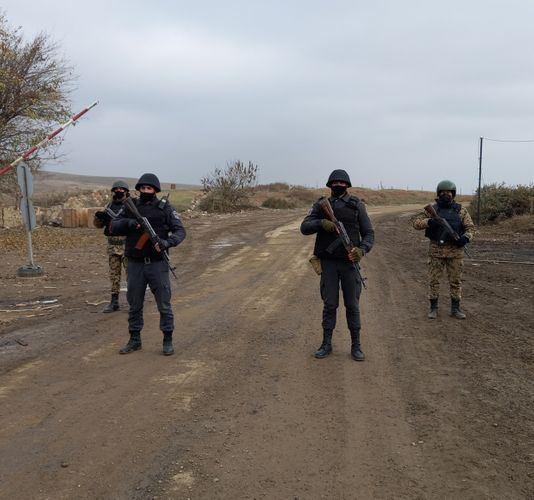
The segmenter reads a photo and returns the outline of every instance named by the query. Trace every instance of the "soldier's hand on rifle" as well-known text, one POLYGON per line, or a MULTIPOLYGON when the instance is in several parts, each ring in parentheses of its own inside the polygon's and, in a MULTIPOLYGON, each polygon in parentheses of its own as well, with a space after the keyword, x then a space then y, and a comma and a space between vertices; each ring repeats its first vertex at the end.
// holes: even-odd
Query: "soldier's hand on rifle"
POLYGON ((434 228, 440 226, 441 226, 440 221, 436 219, 432 218, 429 218, 428 221, 427 226, 428 224, 428 228, 434 228))
POLYGON ((335 223, 327 219, 322 219, 321 222, 322 229, 328 232, 336 232, 337 229, 335 223))
POLYGON ((364 251, 362 249, 358 247, 353 247, 355 248, 352 248, 348 255, 349 255, 349 259, 353 262, 356 263, 360 261, 364 255, 364 251))
POLYGON ((460 236, 458 240, 455 241, 456 246, 460 247, 461 248, 468 244, 470 240, 469 239, 467 236, 463 235, 464 236, 460 236))
POLYGON ((170 246, 169 242, 166 240, 160 239, 154 246, 155 250, 159 252, 166 251, 170 246))
POLYGON ((109 218, 109 216, 103 211, 96 211, 94 215, 94 217, 103 222, 106 222, 109 218))
POLYGON ((140 228, 140 224, 134 219, 128 219, 128 227, 130 231, 136 230, 140 228))

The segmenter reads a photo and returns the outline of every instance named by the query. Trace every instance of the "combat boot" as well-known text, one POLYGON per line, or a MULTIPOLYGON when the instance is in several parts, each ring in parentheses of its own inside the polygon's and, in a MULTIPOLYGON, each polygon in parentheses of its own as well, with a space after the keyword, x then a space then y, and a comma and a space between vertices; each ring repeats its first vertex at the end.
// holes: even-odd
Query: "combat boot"
POLYGON ((358 361, 364 361, 365 357, 364 353, 361 351, 360 338, 360 331, 356 332, 351 332, 351 356, 353 360, 358 361))
POLYGON ((119 354, 127 354, 141 349, 142 347, 140 332, 130 332, 130 338, 128 342, 124 347, 120 349, 119 354))
POLYGON ((172 341, 172 332, 169 333, 164 333, 163 344, 163 353, 166 357, 167 356, 174 354, 174 351, 172 341))
POLYGON ((457 319, 466 319, 466 315, 460 308, 460 300, 458 299, 451 299, 451 315, 457 319))
POLYGON ((332 342, 331 344, 332 337, 332 331, 325 330, 323 334, 323 341, 319 349, 314 354, 315 358, 320 359, 324 358, 332 353, 332 342))
POLYGON ((430 319, 436 319, 438 314, 438 299, 436 298, 434 299, 430 299, 430 310, 427 316, 429 320, 430 319))
POLYGON ((119 310, 119 294, 114 292, 111 296, 111 300, 109 304, 104 308, 102 312, 105 313, 110 313, 119 310))

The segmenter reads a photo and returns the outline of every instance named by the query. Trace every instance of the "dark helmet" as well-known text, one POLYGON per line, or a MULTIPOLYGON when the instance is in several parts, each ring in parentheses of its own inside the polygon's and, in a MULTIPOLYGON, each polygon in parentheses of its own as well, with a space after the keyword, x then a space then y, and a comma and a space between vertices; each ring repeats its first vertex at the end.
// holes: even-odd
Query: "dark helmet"
POLYGON ((438 196, 441 191, 451 191, 453 195, 453 199, 456 195, 456 186, 453 181, 447 180, 442 180, 437 186, 436 192, 438 196))
POLYGON ((149 173, 144 173, 139 179, 135 187, 136 190, 139 190, 142 185, 146 185, 151 186, 155 189, 156 192, 160 192, 161 190, 160 182, 158 178, 155 174, 149 173))
POLYGON ((113 191, 118 188, 121 188, 127 191, 129 191, 129 186, 124 180, 120 180, 120 179, 114 182, 111 188, 111 191, 113 191))
POLYGON ((346 171, 341 169, 338 169, 333 171, 330 175, 326 184, 327 187, 331 187, 331 184, 335 181, 342 181, 348 183, 348 187, 353 187, 352 186, 349 175, 346 171))

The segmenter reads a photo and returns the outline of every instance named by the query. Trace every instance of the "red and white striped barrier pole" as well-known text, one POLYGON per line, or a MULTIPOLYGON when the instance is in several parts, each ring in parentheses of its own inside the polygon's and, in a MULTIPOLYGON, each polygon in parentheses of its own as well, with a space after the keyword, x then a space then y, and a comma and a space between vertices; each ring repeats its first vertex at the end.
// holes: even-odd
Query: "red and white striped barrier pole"
POLYGON ((11 163, 0 168, 0 175, 6 174, 10 170, 21 162, 27 159, 38 150, 41 148, 59 134, 69 126, 73 124, 86 113, 91 109, 99 103, 96 101, 78 113, 65 123, 56 130, 46 137, 40 142, 36 145, 29 149, 25 152, 19 157, 11 163))

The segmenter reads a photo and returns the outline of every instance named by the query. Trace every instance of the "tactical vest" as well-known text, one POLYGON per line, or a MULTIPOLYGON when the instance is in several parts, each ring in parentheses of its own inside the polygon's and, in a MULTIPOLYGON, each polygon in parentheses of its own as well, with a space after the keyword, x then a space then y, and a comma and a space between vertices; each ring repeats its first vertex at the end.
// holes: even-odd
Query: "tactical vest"
MULTIPOLYGON (((441 207, 437 204, 433 205, 438 215, 447 221, 455 232, 459 235, 463 235, 465 231, 460 214, 461 205, 453 202, 450 207, 441 207)), ((430 227, 425 230, 425 236, 432 241, 439 242, 442 240, 446 243, 452 243, 453 239, 440 225, 430 228, 430 227)))
MULTIPOLYGON (((119 237, 119 238, 111 236, 109 232, 109 227, 107 223, 104 229, 104 235, 108 237, 108 243, 116 245, 124 244, 124 237, 119 237), (113 240, 111 243, 109 240, 111 237, 113 240)), ((111 209, 114 213, 118 215, 121 210, 123 209, 123 205, 122 201, 118 202, 112 200, 112 201, 107 204, 106 208, 111 209)))
MULTIPOLYGON (((158 236, 163 239, 167 239, 170 229, 167 223, 169 210, 171 210, 169 205, 161 200, 157 199, 148 203, 141 203, 138 199, 134 202, 141 216, 146 217, 158 236)), ((163 258, 160 253, 156 251, 150 241, 146 242, 142 249, 135 248, 140 237, 140 233, 135 233, 127 236, 126 241, 125 252, 127 256, 136 259, 140 259, 149 257, 155 260, 160 260, 163 258)))
MULTIPOLYGON (((354 246, 359 246, 361 240, 358 219, 358 207, 360 200, 354 196, 350 196, 347 201, 341 198, 329 198, 335 216, 344 226, 354 246)), ((339 239, 338 233, 332 233, 321 230, 317 234, 315 243, 314 254, 320 258, 333 259, 340 259, 344 260, 348 259, 347 251, 339 239)))

